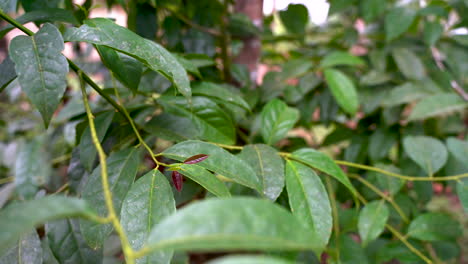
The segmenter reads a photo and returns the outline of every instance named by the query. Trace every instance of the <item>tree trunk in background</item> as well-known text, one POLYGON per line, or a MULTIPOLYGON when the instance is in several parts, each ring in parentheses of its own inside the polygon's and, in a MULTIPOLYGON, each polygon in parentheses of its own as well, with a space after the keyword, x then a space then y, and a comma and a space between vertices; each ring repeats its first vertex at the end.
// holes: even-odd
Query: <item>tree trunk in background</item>
MULTIPOLYGON (((256 84, 258 69, 258 65, 261 53, 261 40, 257 37, 251 37, 243 40, 243 47, 240 53, 234 60, 235 63, 246 65, 249 69, 251 80, 256 84)), ((235 12, 243 13, 247 15, 253 22, 257 27, 261 28, 263 23, 263 0, 237 0, 235 4, 235 12)))

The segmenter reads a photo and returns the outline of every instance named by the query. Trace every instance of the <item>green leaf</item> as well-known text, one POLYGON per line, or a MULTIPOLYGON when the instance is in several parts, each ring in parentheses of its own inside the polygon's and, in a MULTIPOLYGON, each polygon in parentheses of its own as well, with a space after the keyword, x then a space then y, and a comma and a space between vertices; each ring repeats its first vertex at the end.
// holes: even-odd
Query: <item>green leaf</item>
POLYGON ((200 138, 200 132, 197 128, 194 123, 190 118, 174 115, 167 113, 163 113, 159 115, 154 117, 147 123, 143 127, 143 129, 152 135, 166 140, 178 142, 191 139, 196 139, 200 138))
POLYGON ((340 253, 339 257, 340 259, 340 264, 357 264, 355 263, 364 264, 368 264, 368 260, 366 256, 365 252, 361 246, 356 242, 348 235, 347 234, 343 234, 339 237, 340 253))
POLYGON ((326 81, 335 99, 344 111, 352 115, 353 115, 358 111, 359 103, 356 89, 352 81, 344 74, 340 71, 333 69, 326 69, 324 72, 326 81))
POLYGON ((0 257, 0 264, 42 264, 42 254, 41 241, 35 229, 30 232, 21 236, 17 242, 16 240, 16 245, 10 248, 6 254, 0 257))
POLYGON ((314 73, 309 73, 300 78, 299 83, 297 86, 288 85, 284 90, 284 94, 283 94, 285 99, 287 103, 295 104, 305 97, 305 95, 309 92, 313 90, 321 83, 321 79, 317 77, 314 73))
POLYGON ((145 64, 149 68, 162 74, 174 83, 180 93, 190 100, 191 94, 191 90, 187 73, 174 56, 160 45, 152 41, 143 38, 129 30, 116 24, 110 20, 102 18, 85 20, 85 25, 78 28, 72 28, 67 30, 64 35, 65 41, 82 41, 99 45, 103 45, 124 53, 137 59, 145 64))
POLYGON ((46 154, 44 153, 43 142, 40 138, 36 138, 31 141, 20 145, 19 152, 17 153, 15 165, 15 178, 14 176, 15 189, 19 196, 25 199, 33 199, 37 191, 39 186, 44 185, 48 180, 51 172, 51 168, 46 154))
POLYGON ((321 252, 326 246, 331 235, 333 223, 330 202, 326 190, 317 174, 310 168, 298 162, 288 160, 286 163, 286 183, 291 210, 296 217, 317 234, 318 243, 320 248, 319 252, 321 252))
POLYGON ((6 13, 12 12, 16 9, 17 1, 15 0, 0 0, 0 9, 4 11, 6 13))
POLYGON ((14 67, 15 67, 13 62, 9 56, 7 56, 0 65, 0 92, 8 86, 17 76, 16 72, 14 67))
POLYGON ((193 122, 194 122, 197 128, 200 132, 199 137, 202 139, 218 143, 231 145, 235 143, 235 128, 231 117, 221 108, 214 102, 207 98, 203 97, 194 97, 191 105, 187 105, 185 101, 175 97, 162 97, 158 100, 164 105, 165 110, 173 114, 189 118, 193 122))
POLYGON ((258 177, 262 182, 263 189, 262 194, 274 202, 283 190, 285 182, 284 167, 284 163, 282 159, 278 154, 277 150, 267 145, 261 144, 255 144, 253 145, 246 145, 238 155, 238 157, 242 159, 254 169, 258 177))
POLYGON ((185 164, 181 164, 180 166, 176 168, 177 171, 191 179, 196 182, 202 186, 207 190, 213 194, 219 197, 231 197, 230 193, 228 189, 221 180, 211 173, 202 167, 195 164, 189 165, 185 164))
POLYGON ((390 41, 395 39, 407 31, 413 22, 416 16, 416 14, 411 8, 407 7, 394 7, 385 17, 385 27, 386 41, 390 41))
MULTIPOLYGON (((92 140, 91 133, 89 125, 88 125, 81 136, 79 147, 80 160, 82 164, 87 171, 91 171, 95 162, 97 153, 96 148, 92 140)), ((112 122, 114 115, 114 111, 109 111, 96 116, 94 121, 99 142, 102 142, 103 139, 112 122)))
MULTIPOLYGON (((387 175, 376 172, 371 172, 367 174, 370 181, 374 182, 378 188, 384 192, 388 192, 392 195, 397 194, 404 185, 405 181, 399 178, 394 177, 390 177, 387 175)), ((383 170, 389 171, 395 173, 401 174, 401 170, 395 166, 390 164, 377 163, 374 166, 383 170)))
POLYGON ((65 197, 58 195, 54 195, 29 201, 15 203, 8 206, 0 211, 0 225, 2 228, 2 232, 0 232, 0 256, 11 245, 24 234, 28 231, 48 221, 54 220, 67 217, 82 217, 91 219, 95 217, 94 213, 85 201, 75 198, 65 197))
MULTIPOLYGON (((118 152, 111 154, 107 161, 108 181, 115 210, 118 216, 125 196, 133 183, 139 163, 139 153, 136 148, 131 148, 122 150, 118 152)), ((97 166, 89 177, 87 182, 83 189, 82 198, 88 201, 94 210, 101 216, 106 217, 108 212, 105 201, 101 178, 101 166, 97 166)), ((113 228, 111 224, 100 224, 88 221, 82 221, 80 224, 83 236, 88 244, 93 248, 101 247, 108 235, 112 232, 113 228)))
POLYGON ((97 264, 102 263, 103 257, 102 249, 94 250, 89 247, 84 240, 81 233, 78 219, 63 219, 46 223, 46 228, 45 228, 50 249, 59 263, 68 263, 97 264))
POLYGON ((35 107, 37 107, 42 116, 46 128, 51 120, 53 114, 58 106, 65 91, 67 83, 66 77, 68 72, 68 63, 66 59, 61 53, 64 48, 62 36, 56 27, 47 23, 32 37, 26 36, 18 36, 11 40, 9 54, 14 63, 19 82, 23 90, 35 107))
POLYGON ((468 103, 463 100, 460 96, 454 93, 447 93, 443 94, 437 94, 427 97, 423 99, 415 105, 408 119, 408 120, 412 121, 417 120, 422 120, 438 116, 444 116, 454 112, 455 111, 460 111, 468 107, 468 103))
MULTIPOLYGON (((40 23, 47 22, 63 22, 75 25, 79 24, 71 10, 62 9, 56 8, 47 8, 45 9, 35 10, 24 14, 14 19, 21 24, 25 24, 31 22, 36 22, 40 23)), ((15 28, 13 25, 8 25, 0 29, 0 38, 2 38, 10 31, 15 28)))
POLYGON ((280 72, 280 76, 282 80, 285 80, 298 77, 303 75, 309 71, 312 68, 313 64, 311 59, 291 59, 293 60, 289 60, 283 65, 282 66, 282 71, 280 72))
POLYGON ((294 34, 304 34, 306 26, 309 20, 308 12, 306 7, 301 4, 289 4, 287 9, 279 11, 279 16, 281 21, 288 31, 294 34))
POLYGON ((321 171, 333 177, 343 184, 355 195, 356 191, 352 184, 344 173, 336 163, 328 156, 314 149, 310 148, 303 148, 291 153, 290 158, 305 164, 311 167, 321 171))
MULTIPOLYGON (((171 187, 165 176, 161 174, 158 170, 152 170, 136 181, 127 194, 123 203, 121 213, 121 220, 122 226, 126 234, 133 249, 136 250, 140 249, 148 238, 149 232, 153 226, 159 223, 162 219, 171 215, 176 211, 175 203, 171 187)), ((148 256, 138 259, 136 263, 168 263, 172 257, 173 251, 161 251, 155 252, 148 256)))
POLYGON ((370 22, 376 18, 377 18, 385 11, 386 7, 386 0, 361 0, 360 3, 360 10, 363 18, 365 22, 370 22))
POLYGON ((115 78, 128 88, 135 94, 138 88, 143 71, 143 67, 141 63, 137 60, 132 57, 125 55, 105 46, 96 45, 95 46, 101 57, 103 64, 113 72, 115 78))
POLYGON ((207 263, 208 264, 292 264, 297 263, 291 261, 275 257, 270 256, 254 255, 240 255, 236 256, 230 255, 232 256, 229 256, 218 258, 207 263))
POLYGON ((192 90, 192 94, 197 95, 202 95, 207 97, 211 97, 240 107, 250 112, 250 107, 248 103, 240 96, 232 91, 220 85, 214 83, 208 82, 202 82, 195 85, 192 90))
POLYGON ((373 201, 367 204, 360 212, 358 222, 358 229, 360 237, 364 247, 370 242, 374 240, 383 232, 389 217, 389 211, 386 205, 384 199, 379 201, 373 201))
POLYGON ((444 166, 447 160, 448 156, 447 150, 444 144, 438 140, 434 138, 426 136, 408 136, 403 139, 403 143, 404 149, 407 155, 416 163, 429 175, 431 175, 435 173, 444 166))
POLYGON ((51 8, 55 8, 59 6, 60 0, 46 0, 42 1, 30 0, 22 0, 21 3, 24 9, 28 12, 33 10, 37 10, 51 8))
POLYGON ((374 162, 382 159, 386 157, 390 150, 397 142, 398 138, 398 134, 388 130, 380 128, 378 129, 371 135, 370 140, 368 147, 368 155, 374 162))
POLYGON ((441 213, 426 213, 420 215, 413 220, 410 224, 408 228, 407 236, 421 240, 426 241, 435 241, 442 240, 453 241, 462 235, 463 233, 462 227, 459 222, 453 219, 449 216, 441 213))
POLYGON ((403 75, 409 79, 419 80, 423 79, 426 75, 426 71, 423 63, 419 57, 414 53, 410 50, 405 48, 397 48, 392 51, 392 55, 400 71, 403 75))
POLYGON ((192 140, 188 141, 185 141, 175 145, 163 151, 162 155, 182 162, 192 156, 199 154, 205 154, 209 156, 206 160, 196 164, 214 172, 230 179, 238 183, 257 190, 262 191, 261 184, 253 169, 244 161, 225 150, 215 145, 199 141, 192 140))
POLYGON ((444 31, 444 29, 443 25, 439 23, 434 21, 434 22, 427 21, 424 25, 424 39, 425 43, 429 46, 434 46, 439 39, 442 35, 444 31))
POLYGON ((183 208, 173 215, 166 218, 159 224, 154 227, 150 234, 147 245, 150 250, 161 250, 166 249, 200 251, 260 250, 319 250, 318 241, 314 233, 303 226, 299 220, 283 208, 267 200, 237 197, 235 198, 225 198, 207 199, 200 202, 195 202, 183 208))
POLYGON ((270 145, 274 144, 281 139, 285 137, 288 131, 293 128, 295 123, 299 120, 299 111, 296 109, 288 107, 285 103, 278 99, 274 99, 264 106, 261 113, 261 132, 264 142, 270 145))
POLYGON ((399 86, 394 87, 382 102, 382 106, 387 107, 391 107, 402 104, 414 101, 425 97, 434 93, 429 90, 424 85, 417 83, 411 82, 407 82, 399 86))
POLYGON ((342 65, 357 66, 365 65, 365 63, 362 59, 347 52, 340 51, 336 51, 326 55, 322 60, 320 64, 321 67, 324 68, 342 65))
MULTIPOLYGON (((456 138, 448 138, 447 141, 447 147, 451 155, 459 162, 464 165, 465 170, 468 171, 468 142, 460 140, 456 138)), ((457 181, 456 190, 461 203, 463 205, 465 212, 468 212, 468 178, 464 178, 459 181, 457 181)))

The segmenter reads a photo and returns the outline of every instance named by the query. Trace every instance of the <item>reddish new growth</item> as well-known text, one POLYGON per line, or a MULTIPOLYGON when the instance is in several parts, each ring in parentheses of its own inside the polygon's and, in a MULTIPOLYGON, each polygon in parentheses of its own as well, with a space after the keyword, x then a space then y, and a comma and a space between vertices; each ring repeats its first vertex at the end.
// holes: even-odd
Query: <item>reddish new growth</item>
MULTIPOLYGON (((183 175, 176 171, 173 171, 172 174, 172 179, 174 186, 179 193, 182 189, 183 183, 183 175)), ((186 159, 183 163, 186 164, 195 164, 201 162, 209 157, 205 154, 198 154, 196 155, 195 155, 186 159)))

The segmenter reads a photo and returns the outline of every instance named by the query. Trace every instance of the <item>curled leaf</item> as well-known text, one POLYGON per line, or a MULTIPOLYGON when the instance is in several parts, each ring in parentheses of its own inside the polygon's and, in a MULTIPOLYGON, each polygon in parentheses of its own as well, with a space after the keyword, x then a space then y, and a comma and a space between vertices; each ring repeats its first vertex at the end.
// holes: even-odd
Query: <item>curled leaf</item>
POLYGON ((173 171, 172 174, 172 179, 174 186, 179 193, 182 189, 183 185, 183 177, 179 172, 175 171, 173 171))
POLYGON ((184 164, 195 164, 201 162, 209 157, 208 155, 204 154, 199 154, 192 156, 188 158, 184 161, 184 164))

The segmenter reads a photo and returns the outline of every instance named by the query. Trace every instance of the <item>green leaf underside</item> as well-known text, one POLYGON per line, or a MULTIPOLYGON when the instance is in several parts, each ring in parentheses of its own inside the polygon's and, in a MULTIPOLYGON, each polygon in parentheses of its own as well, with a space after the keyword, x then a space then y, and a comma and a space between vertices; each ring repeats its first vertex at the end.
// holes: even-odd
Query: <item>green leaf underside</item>
POLYGON ((15 189, 19 196, 25 199, 33 199, 38 190, 38 187, 48 182, 50 174, 50 166, 48 163, 47 156, 44 152, 42 140, 38 138, 31 141, 21 144, 16 157, 15 168, 15 175, 14 179, 15 189))
POLYGON ((77 217, 92 218, 96 216, 92 210, 84 200, 54 195, 29 201, 12 204, 0 211, 0 226, 2 226, 2 232, 0 232, 0 255, 24 233, 48 221, 54 220, 67 217, 77 217))
POLYGON ((346 112, 353 115, 358 111, 359 103, 357 93, 355 86, 351 80, 345 74, 338 70, 332 69, 325 69, 324 73, 326 81, 335 99, 340 106, 346 112))
POLYGON ((408 119, 411 120, 422 120, 427 119, 432 117, 448 115, 456 111, 460 111, 468 107, 468 103, 463 100, 459 95, 452 93, 448 93, 444 94, 436 94, 432 96, 423 99, 415 105, 408 119))
POLYGON ((403 139, 403 143, 404 149, 408 156, 424 170, 428 175, 432 175, 441 169, 445 164, 448 158, 448 153, 446 148, 444 144, 438 140, 434 138, 426 136, 408 136, 403 139))
POLYGON ((191 96, 191 91, 188 77, 186 71, 176 58, 160 45, 152 41, 143 38, 129 30, 116 24, 110 20, 102 18, 85 20, 85 25, 78 28, 74 28, 68 29, 64 35, 65 41, 82 41, 94 44, 106 46, 122 52, 139 60, 152 70, 157 71, 161 73, 175 84, 179 92, 189 100, 191 96))
POLYGON ((265 105, 261 113, 261 133, 263 137, 265 143, 272 145, 281 139, 285 137, 288 131, 291 130, 299 118, 299 111, 296 109, 288 107, 285 103, 278 99, 274 99, 265 105))
POLYGON ((373 201, 367 204, 360 212, 358 222, 358 230, 364 246, 365 246, 370 242, 374 240, 384 231, 385 225, 389 217, 389 212, 388 208, 385 203, 382 199, 381 201, 373 201))
POLYGON ((230 179, 238 183, 257 190, 262 191, 261 183, 256 175, 254 170, 244 161, 225 150, 215 145, 201 141, 191 140, 189 141, 185 141, 175 145, 163 151, 162 154, 167 157, 177 160, 181 162, 192 156, 199 154, 205 154, 209 156, 206 160, 196 164, 230 179))
POLYGON ((407 31, 413 22, 416 16, 415 12, 408 7, 396 7, 391 10, 385 17, 385 29, 386 41, 390 41, 395 39, 407 31))
MULTIPOLYGON (((123 203, 121 213, 121 220, 122 226, 127 235, 133 249, 137 250, 141 248, 147 239, 149 232, 154 225, 158 223, 164 218, 173 214, 176 210, 175 203, 171 187, 165 176, 156 170, 152 170, 136 181, 127 194, 123 203)), ((159 264, 168 263, 173 255, 172 251, 159 251, 139 259, 138 258, 137 263, 155 263, 159 264)))
POLYGON ((229 115, 214 102, 208 98, 200 97, 193 97, 191 105, 187 105, 186 102, 180 100, 180 97, 161 97, 160 101, 164 106, 165 110, 173 114, 189 118, 195 125, 199 132, 198 136, 202 139, 218 143, 231 145, 235 143, 235 128, 232 120, 229 115))
MULTIPOLYGON (((92 141, 91 133, 89 125, 88 125, 81 136, 79 147, 79 154, 80 160, 83 165, 87 171, 91 171, 94 163, 96 159, 97 152, 95 147, 92 141)), ((110 126, 114 116, 115 111, 110 111, 97 115, 94 121, 99 142, 102 142, 106 133, 110 126)))
POLYGON ((46 230, 48 243, 52 252, 59 263, 76 263, 97 264, 102 263, 103 257, 102 249, 93 250, 87 245, 82 236, 79 225, 79 220, 75 219, 64 219, 46 223, 46 230))
POLYGON ((263 194, 271 200, 275 201, 283 190, 285 182, 284 167, 284 163, 282 159, 278 154, 277 150, 267 145, 261 144, 255 144, 253 145, 246 145, 238 155, 242 159, 250 165, 255 171, 263 186, 263 194))
POLYGON ((392 51, 392 55, 400 71, 403 75, 409 79, 419 80, 423 79, 426 75, 426 71, 423 63, 419 57, 415 53, 408 49, 404 48, 397 48, 392 51))
MULTIPOLYGON (((115 210, 119 216, 120 210, 125 196, 130 188, 136 175, 139 162, 139 151, 135 148, 130 148, 111 154, 107 160, 108 176, 108 180, 115 210)), ((89 177, 87 182, 83 190, 82 195, 83 199, 87 200, 94 210, 103 217, 107 216, 107 209, 104 198, 101 177, 101 167, 97 166, 89 177)), ((113 228, 111 224, 99 224, 88 221, 82 221, 80 224, 83 236, 87 242, 92 248, 96 248, 102 246, 103 242, 112 231, 113 228)))
POLYGON ((101 57, 102 61, 106 67, 112 71, 114 75, 113 76, 134 93, 137 91, 143 71, 143 66, 140 61, 139 61, 134 58, 114 50, 105 46, 95 45, 95 46, 101 57))
POLYGON ((417 217, 409 224, 407 236, 425 241, 436 241, 441 240, 454 241, 455 239, 463 234, 462 227, 459 222, 453 219, 448 215, 440 213, 425 213, 427 214, 422 214, 417 217))
POLYGON ((219 258, 218 258, 207 263, 208 264, 293 264, 297 262, 295 262, 283 259, 270 256, 252 255, 241 255, 237 256, 230 256, 219 258))
POLYGON ((149 237, 147 246, 151 249, 156 250, 168 249, 198 251, 254 250, 319 250, 317 238, 313 232, 305 227, 289 212, 283 208, 266 200, 238 197, 226 199, 215 198, 193 203, 183 208, 173 215, 164 219, 161 223, 154 227, 149 237))
POLYGON ((10 248, 7 253, 0 257, 0 264, 42 264, 42 256, 43 254, 41 246, 41 241, 35 229, 33 229, 32 231, 21 236, 17 242, 16 240, 16 245, 10 248))
POLYGON ((332 220, 331 207, 326 190, 317 174, 309 167, 297 162, 288 160, 286 164, 286 182, 288 193, 290 207, 294 215, 307 226, 316 233, 322 250, 325 248, 331 235, 333 221, 332 220))
POLYGON ((322 60, 320 64, 320 66, 324 68, 327 67, 331 67, 339 65, 348 65, 352 66, 357 65, 355 66, 365 65, 365 63, 362 59, 347 52, 336 51, 329 54, 325 56, 322 60))
MULTIPOLYGON (((465 171, 468 171, 468 142, 460 140, 456 138, 448 138, 447 141, 447 147, 450 153, 459 163, 464 164, 465 171)), ((468 178, 464 178, 457 182, 456 188, 459 199, 464 208, 465 212, 468 212, 468 178)))
POLYGON ((328 174, 336 179, 343 184, 355 195, 356 191, 351 183, 348 178, 341 169, 331 158, 324 154, 316 150, 309 148, 303 148, 291 153, 291 158, 302 163, 306 164, 306 165, 328 174))
POLYGON ((208 82, 202 82, 195 85, 192 89, 192 95, 201 95, 214 98, 219 99, 224 102, 226 102, 240 107, 250 112, 250 106, 242 97, 238 95, 226 88, 217 84, 208 82))
POLYGON ((204 168, 195 164, 187 165, 189 164, 181 164, 177 169, 180 173, 196 182, 206 189, 206 190, 219 197, 230 197, 231 195, 228 189, 223 182, 214 175, 208 171, 204 168))
POLYGON ((67 83, 66 78, 68 71, 68 63, 66 59, 61 53, 64 48, 62 36, 56 27, 47 23, 32 37, 26 36, 18 36, 11 40, 9 54, 15 65, 15 69, 18 76, 19 83, 29 99, 42 115, 45 127, 47 127, 65 91, 67 83))
POLYGON ((7 56, 0 65, 0 92, 14 80, 17 76, 15 69, 15 66, 13 62, 9 56, 7 56))

